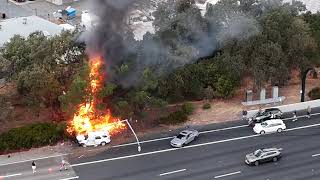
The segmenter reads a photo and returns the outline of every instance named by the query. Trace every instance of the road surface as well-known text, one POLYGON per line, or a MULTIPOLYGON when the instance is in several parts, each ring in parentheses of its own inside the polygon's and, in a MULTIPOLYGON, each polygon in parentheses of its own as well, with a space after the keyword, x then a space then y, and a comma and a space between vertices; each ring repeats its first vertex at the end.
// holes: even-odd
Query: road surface
POLYGON ((153 180, 210 180, 215 179, 260 180, 303 180, 320 179, 320 115, 310 118, 301 118, 295 122, 288 120, 284 122, 287 124, 287 131, 279 134, 257 135, 253 134, 252 129, 244 126, 243 122, 234 122, 217 125, 220 130, 210 131, 201 134, 197 141, 181 149, 171 148, 167 139, 142 144, 142 153, 137 153, 136 145, 130 145, 111 149, 94 157, 88 158, 83 158, 73 161, 73 167, 79 179, 88 180, 100 180, 104 179, 121 180, 140 180, 144 179, 153 180), (244 162, 244 155, 262 147, 277 147, 283 149, 283 157, 279 162, 266 164, 256 167, 247 166, 244 162))
POLYGON ((168 133, 168 137, 162 137, 145 141, 142 144, 142 152, 138 153, 136 144, 129 144, 111 148, 95 156, 89 157, 90 152, 82 156, 70 160, 73 168, 67 171, 59 172, 57 168, 62 158, 58 157, 45 159, 37 161, 38 167, 38 171, 35 175, 31 173, 31 162, 27 162, 0 166, 0 179, 53 180, 67 180, 72 179, 95 180, 178 180, 208 180, 219 179, 252 180, 305 180, 320 179, 320 115, 315 115, 310 119, 303 117, 295 122, 286 119, 287 130, 279 134, 257 135, 253 133, 252 128, 246 127, 246 122, 238 121, 212 125, 197 128, 201 133, 199 137, 196 141, 185 147, 180 149, 170 147, 169 142, 174 132, 168 133), (256 167, 247 166, 244 162, 244 155, 262 147, 277 147, 283 149, 283 157, 279 162, 266 164, 256 167))

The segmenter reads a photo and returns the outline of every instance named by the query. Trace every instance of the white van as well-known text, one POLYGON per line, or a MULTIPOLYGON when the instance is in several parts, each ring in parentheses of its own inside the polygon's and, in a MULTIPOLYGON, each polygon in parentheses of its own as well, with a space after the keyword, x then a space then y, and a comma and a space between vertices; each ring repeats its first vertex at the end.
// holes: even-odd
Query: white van
POLYGON ((98 131, 94 132, 89 132, 88 135, 78 135, 76 138, 79 144, 80 145, 84 147, 91 146, 95 146, 95 147, 99 145, 105 146, 106 144, 110 143, 110 136, 108 132, 109 131, 98 131))

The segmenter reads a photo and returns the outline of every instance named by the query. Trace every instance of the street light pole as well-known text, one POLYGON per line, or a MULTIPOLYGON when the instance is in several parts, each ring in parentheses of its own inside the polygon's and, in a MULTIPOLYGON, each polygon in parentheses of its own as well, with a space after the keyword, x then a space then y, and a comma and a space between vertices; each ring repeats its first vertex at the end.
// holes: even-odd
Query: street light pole
POLYGON ((141 148, 139 140, 136 134, 128 120, 129 119, 124 119, 126 120, 122 120, 126 122, 133 133, 136 139, 138 146, 138 152, 141 152, 141 148))

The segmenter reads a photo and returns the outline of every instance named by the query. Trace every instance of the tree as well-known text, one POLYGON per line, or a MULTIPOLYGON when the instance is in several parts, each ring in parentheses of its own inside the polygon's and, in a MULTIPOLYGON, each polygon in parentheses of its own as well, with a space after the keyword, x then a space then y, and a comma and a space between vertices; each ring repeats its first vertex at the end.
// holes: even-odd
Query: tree
POLYGON ((53 105, 53 104, 56 100, 56 98, 59 93, 61 89, 60 90, 59 82, 55 79, 54 74, 51 73, 45 70, 45 68, 37 66, 35 66, 29 69, 29 68, 19 73, 18 78, 17 85, 18 83, 18 92, 23 95, 29 95, 31 98, 31 102, 28 102, 28 104, 38 104, 42 102, 46 103, 49 107, 53 105))

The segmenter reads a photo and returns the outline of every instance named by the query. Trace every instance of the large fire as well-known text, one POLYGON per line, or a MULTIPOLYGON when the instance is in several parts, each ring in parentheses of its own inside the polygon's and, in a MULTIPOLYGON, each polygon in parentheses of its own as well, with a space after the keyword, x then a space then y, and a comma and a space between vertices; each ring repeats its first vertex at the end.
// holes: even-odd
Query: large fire
POLYGON ((103 64, 101 57, 95 57, 90 60, 90 74, 89 78, 90 84, 88 88, 90 95, 90 99, 86 102, 83 103, 78 106, 78 109, 74 116, 72 120, 68 125, 67 131, 71 134, 74 133, 77 135, 84 135, 90 132, 95 131, 107 130, 112 135, 116 134, 120 132, 126 128, 125 123, 121 122, 120 119, 112 117, 110 110, 102 111, 97 109, 96 107, 100 100, 97 95, 97 94, 102 87, 104 80, 104 75, 100 71, 103 64))

